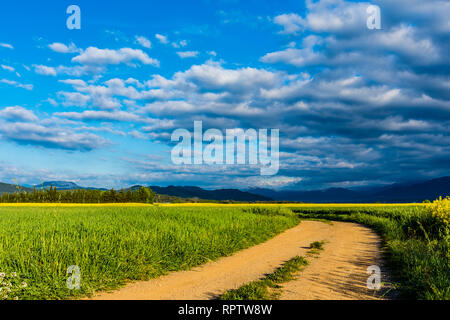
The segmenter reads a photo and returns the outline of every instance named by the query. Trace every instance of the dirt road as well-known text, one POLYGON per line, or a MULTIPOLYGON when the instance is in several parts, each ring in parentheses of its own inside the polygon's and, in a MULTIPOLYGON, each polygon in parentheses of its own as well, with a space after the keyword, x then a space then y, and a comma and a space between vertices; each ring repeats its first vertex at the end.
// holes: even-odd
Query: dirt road
POLYGON ((366 273, 367 267, 373 265, 379 266, 381 270, 381 282, 389 282, 389 274, 382 259, 380 238, 371 230, 360 225, 338 222, 334 222, 327 239, 324 249, 317 258, 308 258, 310 264, 299 274, 295 280, 285 283, 280 298, 282 300, 369 300, 382 298, 382 292, 376 292, 367 288, 367 280, 370 275, 366 273))
POLYGON ((110 293, 101 293, 92 297, 99 300, 116 299, 154 300, 152 299, 175 300, 214 299, 227 290, 238 288, 244 284, 262 278, 265 274, 273 272, 279 266, 294 256, 306 256, 311 242, 326 240, 325 248, 318 258, 309 258, 311 264, 291 282, 284 284, 281 299, 372 299, 371 292, 365 288, 367 276, 366 270, 369 265, 382 265, 380 250, 380 240, 374 232, 357 224, 336 222, 331 225, 326 223, 311 221, 303 221, 300 225, 288 230, 266 242, 244 250, 232 255, 187 271, 174 272, 156 279, 132 283, 121 289, 110 293))

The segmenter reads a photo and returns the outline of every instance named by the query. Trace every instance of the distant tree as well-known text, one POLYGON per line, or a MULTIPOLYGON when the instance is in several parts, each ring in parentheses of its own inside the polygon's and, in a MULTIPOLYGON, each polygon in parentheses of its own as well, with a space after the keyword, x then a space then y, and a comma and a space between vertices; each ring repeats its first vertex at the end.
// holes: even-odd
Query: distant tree
POLYGON ((26 191, 18 188, 15 193, 6 193, 0 194, 0 202, 5 203, 74 203, 116 203, 120 202, 127 203, 131 202, 148 203, 154 203, 156 195, 150 188, 142 187, 134 190, 128 189, 126 191, 122 189, 118 192, 113 189, 104 191, 87 189, 63 190, 60 191, 51 185, 50 188, 36 190, 35 186, 31 191, 26 191))

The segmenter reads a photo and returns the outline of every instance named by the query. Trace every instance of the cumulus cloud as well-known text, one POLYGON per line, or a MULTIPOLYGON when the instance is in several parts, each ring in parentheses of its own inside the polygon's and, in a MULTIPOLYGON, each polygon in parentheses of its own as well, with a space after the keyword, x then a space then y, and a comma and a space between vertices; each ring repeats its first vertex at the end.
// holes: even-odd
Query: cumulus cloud
MULTIPOLYGON (((448 4, 438 1, 378 1, 382 9, 382 30, 367 30, 366 23, 366 2, 320 0, 307 2, 304 14, 288 12, 279 14, 272 19, 281 45, 268 51, 251 66, 209 61, 172 74, 135 75, 121 79, 116 75, 108 78, 78 79, 81 75, 91 74, 94 67, 104 71, 107 65, 142 63, 156 65, 143 51, 123 48, 117 50, 88 48, 72 59, 79 66, 35 68, 37 73, 53 75, 69 74, 71 78, 59 81, 68 87, 57 93, 58 103, 68 107, 82 107, 90 110, 72 110, 52 114, 61 122, 90 122, 79 129, 95 133, 94 124, 107 122, 129 137, 169 143, 171 132, 176 128, 192 129, 194 120, 202 120, 204 129, 215 128, 222 130, 233 128, 280 128, 280 176, 269 179, 254 177, 259 168, 239 167, 211 167, 181 168, 157 162, 133 162, 140 171, 133 179, 141 181, 148 179, 179 179, 198 183, 278 188, 326 186, 351 186, 400 180, 410 175, 421 177, 448 173, 448 165, 442 164, 449 157, 450 85, 448 54, 449 50, 448 4)), ((16 109, 4 113, 4 124, 13 122, 5 115, 24 110, 16 109)), ((167 36, 155 35, 158 42, 169 43, 167 36)), ((169 42, 175 48, 184 46, 180 41, 169 42)), ((178 51, 186 57, 195 55, 178 51)))
POLYGON ((9 140, 22 144, 43 146, 49 148, 56 148, 69 150, 90 151, 101 147, 107 144, 106 140, 93 134, 83 133, 76 133, 68 129, 54 128, 50 128, 36 123, 18 122, 13 123, 7 123, 2 125, 0 131, 3 137, 9 140))
POLYGON ((13 72, 15 72, 15 69, 13 67, 6 65, 0 65, 1 68, 8 71, 13 72))
POLYGON ((11 50, 15 48, 10 44, 4 43, 0 43, 0 47, 7 48, 7 49, 11 49, 11 50))
POLYGON ((284 50, 275 52, 269 53, 263 56, 260 60, 267 63, 280 63, 291 64, 298 67, 309 65, 315 65, 323 62, 325 58, 322 53, 318 52, 315 47, 322 44, 322 39, 319 37, 310 35, 303 40, 303 48, 299 49, 290 47, 284 50))
POLYGON ((116 111, 112 112, 104 111, 92 111, 83 111, 82 113, 74 112, 60 112, 54 113, 54 116, 61 117, 69 119, 87 121, 124 121, 137 122, 142 121, 140 117, 134 114, 123 111, 116 111))
POLYGON ((305 18, 295 13, 283 14, 275 16, 273 22, 283 27, 282 34, 297 34, 306 30, 322 33, 324 32, 337 33, 350 33, 365 29, 367 16, 366 10, 369 5, 368 3, 360 3, 341 0, 334 1, 321 0, 317 1, 306 1, 307 13, 305 18))
POLYGON ((18 88, 22 88, 30 91, 33 90, 34 86, 31 84, 23 84, 16 81, 14 81, 6 79, 0 79, 0 83, 2 83, 13 86, 18 88))
POLYGON ((82 64, 91 65, 106 65, 110 64, 114 65, 124 63, 129 63, 133 61, 138 61, 144 64, 149 65, 159 66, 159 61, 155 59, 151 58, 145 53, 141 50, 137 49, 126 48, 122 48, 118 50, 105 49, 101 49, 94 47, 90 47, 85 50, 79 55, 73 58, 72 61, 82 64))
POLYGON ((155 38, 159 40, 161 43, 166 44, 169 42, 168 39, 168 37, 160 34, 155 34, 155 38))
POLYGON ((292 34, 297 34, 297 32, 301 30, 301 27, 304 22, 302 18, 299 15, 292 13, 288 14, 283 14, 279 15, 274 18, 274 23, 283 26, 284 30, 279 33, 292 34))
POLYGON ((152 45, 150 40, 143 36, 135 36, 135 38, 137 42, 137 43, 146 48, 151 48, 151 44, 152 45))
POLYGON ((48 66, 42 65, 33 65, 35 72, 41 75, 50 76, 65 75, 78 77, 93 74, 99 74, 103 73, 106 69, 102 66, 94 65, 70 66, 62 66, 62 65, 55 67, 48 66))
POLYGON ((183 40, 176 42, 172 42, 172 46, 175 48, 179 48, 187 46, 187 40, 183 40))
POLYGON ((52 50, 59 53, 76 53, 81 51, 81 50, 77 48, 77 46, 73 43, 68 44, 70 45, 66 45, 62 43, 55 43, 57 42, 50 44, 49 47, 52 50))
POLYGON ((200 65, 195 65, 186 71, 175 74, 174 81, 183 81, 192 83, 200 86, 203 88, 211 90, 219 89, 238 92, 251 89, 256 90, 272 86, 281 80, 281 74, 276 72, 267 71, 263 69, 249 68, 251 67, 236 69, 229 69, 222 67, 219 63, 210 62, 200 65))
POLYGON ((8 107, 2 110, 0 110, 0 118, 16 121, 28 121, 33 122, 38 120, 38 119, 35 114, 31 111, 22 107, 18 106, 11 106, 13 107, 8 107))
POLYGON ((108 141, 98 136, 88 133, 78 133, 71 129, 56 126, 56 121, 40 120, 32 111, 19 106, 13 106, 0 110, 0 133, 4 139, 15 142, 20 144, 42 146, 48 148, 53 148, 71 150, 88 151, 102 147, 108 144, 108 141))
POLYGON ((233 179, 236 186, 239 186, 239 188, 263 188, 278 189, 287 187, 293 185, 302 181, 303 179, 299 177, 277 176, 268 177, 258 176, 252 176, 248 177, 237 177, 233 179))
POLYGON ((54 76, 58 75, 57 74, 57 72, 55 68, 47 66, 41 65, 33 65, 34 69, 35 67, 35 72, 41 75, 54 76))
POLYGON ((177 52, 177 55, 181 58, 190 58, 197 57, 199 53, 198 51, 185 51, 181 52, 177 52))

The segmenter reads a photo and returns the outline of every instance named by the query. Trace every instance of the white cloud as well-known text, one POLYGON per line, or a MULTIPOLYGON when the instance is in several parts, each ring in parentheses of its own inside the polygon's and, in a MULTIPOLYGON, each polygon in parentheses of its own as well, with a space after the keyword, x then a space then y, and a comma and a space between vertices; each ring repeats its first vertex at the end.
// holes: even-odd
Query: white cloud
POLYGON ((245 187, 249 188, 253 187, 264 188, 272 188, 276 189, 280 188, 297 183, 302 181, 303 179, 298 177, 280 176, 266 177, 268 176, 253 176, 249 177, 238 177, 233 179, 234 184, 240 187, 240 188, 245 187))
POLYGON ((89 110, 81 113, 73 112, 66 112, 56 113, 53 115, 60 117, 76 120, 80 120, 87 121, 91 120, 104 121, 132 121, 130 122, 143 121, 140 117, 134 114, 128 112, 122 111, 116 111, 112 112, 104 111, 93 111, 89 110))
POLYGON ((151 44, 152 45, 150 40, 143 36, 135 36, 137 43, 138 43, 142 46, 146 48, 151 48, 151 44))
POLYGON ((384 33, 376 34, 371 40, 371 46, 375 47, 378 46, 387 50, 394 51, 408 57, 415 59, 419 59, 421 63, 438 61, 440 57, 438 50, 433 43, 431 39, 426 38, 422 38, 418 36, 415 28, 411 26, 401 25, 384 33))
POLYGON ((96 74, 96 76, 105 71, 105 69, 103 66, 89 65, 75 66, 71 67, 63 66, 52 67, 43 65, 33 65, 35 72, 42 75, 51 76, 55 76, 65 74, 65 75, 74 76, 80 77, 89 74, 96 74))
POLYGON ((22 84, 18 82, 9 80, 7 79, 0 79, 0 83, 4 83, 10 85, 20 88, 22 88, 28 90, 33 90, 34 86, 31 84, 22 84))
POLYGON ((58 102, 55 100, 51 98, 46 99, 48 100, 44 100, 47 102, 51 104, 51 105, 56 107, 57 105, 58 107, 58 102))
POLYGON ((129 135, 137 139, 148 140, 149 138, 149 136, 143 133, 136 130, 131 130, 133 131, 128 132, 128 136, 129 135))
POLYGON ((172 42, 172 46, 175 48, 185 47, 187 45, 187 41, 186 40, 182 40, 178 42, 172 42))
POLYGON ((291 64, 298 67, 303 66, 317 62, 320 57, 320 55, 310 50, 304 49, 300 49, 288 48, 288 49, 281 51, 269 53, 262 57, 260 61, 267 63, 278 63, 283 62, 281 63, 291 64))
POLYGON ((74 43, 70 43, 69 46, 66 45, 62 43, 53 43, 49 45, 49 48, 54 51, 60 53, 76 53, 81 51, 81 50, 77 48, 77 47, 74 43))
POLYGON ((182 52, 177 52, 178 56, 181 58, 188 58, 197 57, 199 53, 198 51, 186 51, 182 52))
POLYGON ((105 49, 101 49, 94 47, 90 47, 85 50, 79 55, 73 58, 72 61, 82 64, 91 65, 105 65, 112 64, 114 65, 122 63, 129 63, 134 60, 140 61, 144 64, 149 65, 159 66, 159 61, 155 59, 151 58, 145 53, 141 50, 137 49, 126 48, 122 48, 118 50, 105 49))
POLYGON ((0 65, 2 69, 12 72, 15 72, 15 69, 13 67, 6 65, 0 65))
POLYGON ((4 43, 0 43, 0 47, 2 47, 10 49, 14 49, 14 47, 10 44, 4 43))
POLYGON ((166 44, 168 43, 168 39, 167 36, 166 36, 159 34, 155 34, 155 38, 157 38, 161 43, 166 44))
POLYGON ((303 23, 303 20, 299 15, 290 13, 292 14, 284 14, 276 16, 273 21, 277 24, 283 26, 284 30, 279 33, 290 34, 297 34, 298 30, 299 32, 303 23))
POLYGON ((41 65, 33 65, 34 69, 35 67, 35 72, 41 75, 52 76, 56 76, 57 74, 57 72, 55 68, 47 66, 41 65))
POLYGON ((58 96, 59 96, 64 99, 63 105, 66 106, 71 106, 86 107, 88 102, 89 102, 90 98, 88 95, 84 95, 78 92, 58 92, 58 96))
POLYGON ((63 80, 59 80, 59 82, 66 84, 68 84, 77 87, 83 87, 87 86, 86 82, 80 79, 67 79, 63 80))
POLYGON ((274 23, 283 26, 282 34, 297 34, 304 31, 305 29, 317 32, 328 32, 332 33, 353 32, 360 33, 366 29, 366 20, 367 16, 366 11, 369 3, 357 3, 340 0, 331 1, 327 0, 320 0, 315 2, 311 1, 307 1, 306 5, 307 9, 305 18, 293 13, 278 15, 273 19, 274 23))
POLYGON ((263 88, 271 87, 278 83, 281 79, 281 75, 282 74, 261 69, 251 68, 250 67, 238 69, 225 69, 220 64, 213 62, 209 62, 202 65, 194 65, 188 70, 182 73, 177 73, 174 78, 179 81, 180 80, 196 83, 206 89, 218 89, 235 91, 256 90, 263 88))
POLYGON ((0 117, 5 119, 17 121, 31 121, 29 122, 37 121, 38 119, 33 112, 22 107, 18 106, 11 106, 13 107, 8 107, 0 111, 0 117))
POLYGON ((319 36, 311 35, 303 39, 302 49, 298 49, 289 47, 285 50, 269 53, 264 56, 260 59, 262 62, 271 63, 278 63, 280 62, 297 66, 302 66, 316 64, 323 61, 323 57, 321 53, 315 50, 315 46, 322 44, 322 40, 319 36))
POLYGON ((7 139, 21 144, 38 145, 50 148, 55 148, 73 150, 88 151, 99 148, 108 144, 108 141, 95 135, 87 133, 77 133, 70 129, 59 128, 55 127, 49 127, 38 123, 30 122, 11 122, 7 123, 3 123, 0 127, 0 131, 3 137, 7 139))

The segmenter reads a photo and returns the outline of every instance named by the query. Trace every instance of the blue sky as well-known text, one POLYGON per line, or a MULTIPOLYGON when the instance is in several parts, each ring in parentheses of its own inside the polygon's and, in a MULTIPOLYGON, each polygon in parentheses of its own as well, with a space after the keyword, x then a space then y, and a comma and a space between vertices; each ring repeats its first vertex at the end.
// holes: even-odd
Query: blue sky
POLYGON ((449 174, 450 68, 450 6, 449 2, 408 0, 363 2, 334 0, 306 1, 223 0, 219 1, 19 1, 2 4, 0 17, 0 181, 34 184, 50 180, 70 180, 84 186, 120 187, 136 184, 167 185, 196 185, 208 188, 236 187, 243 188, 259 187, 301 189, 336 187, 355 187, 437 177, 449 174), (280 170, 276 176, 263 177, 256 166, 174 165, 170 160, 170 134, 177 128, 192 130, 194 120, 202 120, 204 129, 275 128, 280 130, 280 170), (81 7, 82 30, 68 30, 66 9, 71 3, 81 7), (371 3, 381 7, 382 30, 368 30, 366 9, 371 3))

